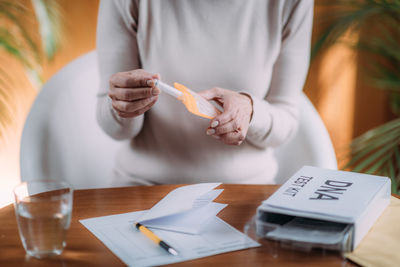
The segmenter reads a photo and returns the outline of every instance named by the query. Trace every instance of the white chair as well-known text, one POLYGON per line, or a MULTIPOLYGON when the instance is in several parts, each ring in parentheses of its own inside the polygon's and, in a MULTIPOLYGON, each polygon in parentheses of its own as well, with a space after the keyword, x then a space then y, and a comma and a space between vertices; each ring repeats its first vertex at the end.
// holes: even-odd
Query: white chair
POLYGON ((305 94, 302 94, 300 104, 300 119, 298 132, 289 142, 281 146, 275 150, 279 165, 279 169, 276 178, 277 183, 283 183, 295 173, 300 168, 305 165, 331 169, 337 169, 337 164, 336 157, 330 137, 322 120, 311 102, 305 94))
POLYGON ((59 179, 67 181, 75 188, 86 188, 107 187, 110 183, 111 171, 114 163, 113 159, 118 148, 119 143, 113 140, 104 133, 97 124, 95 114, 96 98, 99 82, 96 54, 92 52, 73 61, 59 71, 45 84, 34 102, 26 121, 22 135, 20 160, 21 176, 22 181, 41 179, 59 179))
MULTIPOLYGON (((106 187, 110 185, 111 173, 116 152, 121 143, 113 140, 104 133, 97 124, 95 116, 96 96, 99 84, 99 79, 97 69, 97 61, 95 52, 91 52, 73 61, 53 76, 44 86, 37 97, 28 116, 22 135, 20 164, 21 168, 21 177, 23 181, 39 179, 59 179, 67 181, 75 188, 91 188, 106 187)), ((335 154, 328 134, 318 114, 308 99, 304 94, 302 98, 301 125, 297 134, 289 143, 276 151, 281 169, 278 175, 280 183, 288 178, 299 168, 304 165, 309 165, 337 169, 335 154)))

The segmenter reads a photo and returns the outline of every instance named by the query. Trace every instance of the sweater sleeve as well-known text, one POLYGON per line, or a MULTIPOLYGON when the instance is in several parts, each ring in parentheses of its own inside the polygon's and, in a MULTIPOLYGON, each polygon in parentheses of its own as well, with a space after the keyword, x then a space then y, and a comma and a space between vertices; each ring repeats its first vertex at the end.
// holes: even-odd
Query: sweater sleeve
POLYGON ((97 107, 96 114, 97 120, 100 126, 108 135, 117 140, 130 139, 135 137, 142 129, 144 119, 144 115, 133 118, 123 118, 118 115, 112 107, 112 102, 108 95, 109 83, 110 77, 115 73, 123 71, 127 71, 140 68, 140 62, 137 41, 136 42, 137 30, 138 6, 136 1, 125 0, 117 1, 102 0, 100 4, 98 16, 96 48, 97 52, 100 81, 100 87, 97 96, 97 107))
POLYGON ((287 19, 283 21, 281 47, 280 52, 274 64, 270 86, 267 96, 263 99, 258 98, 251 94, 253 102, 253 116, 249 128, 247 136, 247 141, 256 146, 262 148, 269 146, 274 147, 278 146, 289 140, 292 135, 296 132, 298 125, 298 101, 303 88, 308 70, 309 62, 313 12, 313 0, 299 0, 294 4, 290 10, 283 10, 283 19, 285 19, 285 12, 287 19))

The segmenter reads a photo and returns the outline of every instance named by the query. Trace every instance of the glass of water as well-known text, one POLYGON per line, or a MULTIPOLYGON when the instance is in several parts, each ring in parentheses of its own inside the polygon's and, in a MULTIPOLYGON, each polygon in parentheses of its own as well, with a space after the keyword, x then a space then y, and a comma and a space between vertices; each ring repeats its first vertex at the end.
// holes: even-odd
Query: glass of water
POLYGON ((23 182, 14 189, 15 203, 14 204, 20 237, 23 245, 28 255, 38 258, 42 258, 60 255, 66 245, 66 235, 70 225, 72 211, 73 195, 73 189, 65 182, 49 180, 23 182))

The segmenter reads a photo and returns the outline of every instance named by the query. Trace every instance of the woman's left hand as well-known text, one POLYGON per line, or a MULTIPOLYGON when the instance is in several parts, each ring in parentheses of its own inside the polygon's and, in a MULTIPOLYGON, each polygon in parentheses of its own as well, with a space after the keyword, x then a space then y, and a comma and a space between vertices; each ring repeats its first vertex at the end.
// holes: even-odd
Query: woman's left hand
POLYGON ((223 113, 220 114, 210 121, 210 127, 206 130, 207 135, 211 135, 215 138, 220 140, 229 145, 240 145, 246 137, 253 110, 252 100, 249 96, 225 89, 219 88, 213 88, 198 93, 208 100, 213 100, 220 104, 224 109, 223 113))

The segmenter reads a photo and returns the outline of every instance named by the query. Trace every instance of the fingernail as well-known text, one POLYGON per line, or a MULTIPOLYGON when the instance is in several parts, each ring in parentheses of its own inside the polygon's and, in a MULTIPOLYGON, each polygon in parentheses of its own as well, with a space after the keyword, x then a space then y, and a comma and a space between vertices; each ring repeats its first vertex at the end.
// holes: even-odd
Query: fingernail
POLYGON ((218 126, 219 124, 219 122, 218 121, 214 121, 211 123, 211 127, 214 128, 218 126))
POLYGON ((212 135, 212 137, 219 140, 220 138, 221 140, 221 137, 217 135, 212 135))
POLYGON ((215 130, 213 129, 208 129, 206 133, 208 134, 206 135, 211 135, 215 134, 215 130))
POLYGON ((153 86, 153 80, 147 80, 146 82, 148 86, 153 86))
POLYGON ((155 96, 159 95, 161 91, 160 90, 158 87, 154 87, 153 89, 152 87, 152 95, 155 96))

